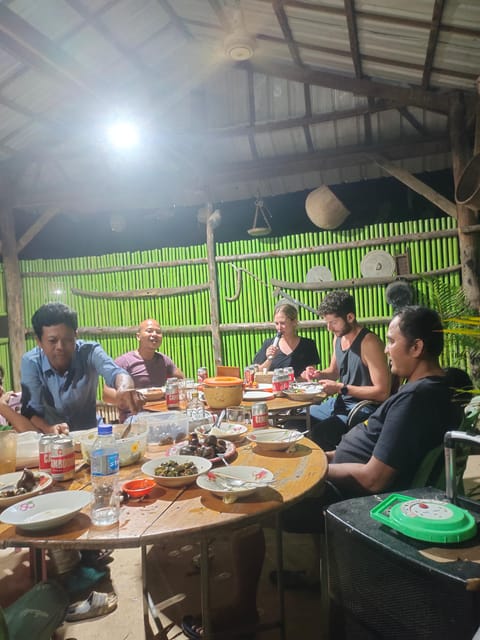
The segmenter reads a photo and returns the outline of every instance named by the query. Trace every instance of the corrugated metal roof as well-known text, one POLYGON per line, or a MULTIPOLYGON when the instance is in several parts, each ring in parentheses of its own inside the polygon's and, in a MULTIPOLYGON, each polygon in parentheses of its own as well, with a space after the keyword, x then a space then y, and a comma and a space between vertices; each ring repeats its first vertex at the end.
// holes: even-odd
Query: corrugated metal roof
POLYGON ((108 200, 104 185, 119 184, 111 193, 111 207, 143 207, 142 202, 201 204, 204 197, 219 201, 283 193, 327 184, 377 177, 383 174, 368 154, 380 153, 414 172, 449 167, 447 102, 442 97, 454 89, 464 90, 470 110, 475 96, 475 80, 480 68, 480 2, 445 0, 440 16, 436 0, 355 0, 350 21, 343 0, 215 0, 84 0, 78 3, 67 0, 15 0, 0 4, 0 160, 28 163, 17 193, 17 205, 39 207, 51 201, 63 207, 73 203, 88 210, 108 200), (122 112, 137 115, 145 128, 144 146, 130 160, 115 158, 100 135, 100 125, 122 112), (225 55, 224 39, 236 29, 244 30, 257 41, 253 57, 248 63, 237 63, 225 55), (83 181, 90 190, 78 188, 83 181))

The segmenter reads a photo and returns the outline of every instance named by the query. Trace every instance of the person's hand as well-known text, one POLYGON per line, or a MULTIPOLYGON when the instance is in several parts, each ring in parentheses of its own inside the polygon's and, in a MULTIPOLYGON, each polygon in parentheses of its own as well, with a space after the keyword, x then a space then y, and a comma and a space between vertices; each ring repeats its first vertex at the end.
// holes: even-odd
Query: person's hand
POLYGON ((58 423, 54 425, 49 425, 46 429, 45 427, 44 433, 50 435, 68 435, 69 433, 69 427, 67 423, 58 423))
POLYGON ((327 379, 322 379, 324 380, 319 380, 319 384, 323 387, 323 392, 330 396, 340 393, 340 390, 343 385, 341 383, 327 379))
POLYGON ((267 359, 272 360, 280 351, 279 347, 272 344, 266 350, 267 359))
POLYGON ((140 391, 133 389, 117 389, 116 396, 116 405, 122 410, 135 414, 141 411, 146 401, 145 396, 140 391))
POLYGON ((301 378, 310 382, 311 381, 317 380, 318 377, 320 372, 317 371, 314 366, 308 366, 301 374, 301 378))

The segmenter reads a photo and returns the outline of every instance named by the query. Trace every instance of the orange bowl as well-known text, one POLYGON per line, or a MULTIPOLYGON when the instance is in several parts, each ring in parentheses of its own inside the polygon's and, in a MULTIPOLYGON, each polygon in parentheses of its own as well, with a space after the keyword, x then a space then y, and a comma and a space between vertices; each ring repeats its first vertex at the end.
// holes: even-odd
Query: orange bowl
POLYGON ((128 481, 123 484, 122 489, 127 494, 132 498, 138 498, 143 497, 149 494, 156 485, 155 481, 151 479, 147 478, 137 479, 128 481))

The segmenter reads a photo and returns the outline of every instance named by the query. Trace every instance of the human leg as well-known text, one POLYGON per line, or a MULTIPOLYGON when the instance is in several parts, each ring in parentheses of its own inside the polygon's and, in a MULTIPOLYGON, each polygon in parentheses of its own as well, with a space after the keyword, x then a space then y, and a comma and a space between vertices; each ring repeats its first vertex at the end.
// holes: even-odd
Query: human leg
POLYGON ((340 415, 336 415, 317 422, 313 423, 311 427, 311 433, 310 438, 325 451, 331 451, 335 449, 339 443, 342 437, 347 432, 347 416, 340 415))

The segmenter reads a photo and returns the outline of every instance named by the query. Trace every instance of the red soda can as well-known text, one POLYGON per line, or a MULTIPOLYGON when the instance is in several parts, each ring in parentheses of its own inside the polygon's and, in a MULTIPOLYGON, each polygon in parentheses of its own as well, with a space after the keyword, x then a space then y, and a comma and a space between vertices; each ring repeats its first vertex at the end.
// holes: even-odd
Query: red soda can
POLYGON ((248 387, 252 386, 254 381, 254 376, 255 372, 253 368, 250 366, 246 366, 244 369, 244 384, 247 388, 248 387))
POLYGON ((252 406, 251 412, 252 420, 252 428, 263 428, 268 427, 268 408, 266 403, 257 403, 252 406))
POLYGON ((75 467, 75 457, 73 439, 66 436, 57 436, 55 440, 51 442, 50 459, 50 472, 53 478, 59 481, 73 479, 75 467))
POLYGON ((180 396, 178 380, 175 378, 169 378, 166 382, 165 395, 166 405, 168 410, 173 409, 179 409, 180 403, 180 396))
POLYGON ((51 435, 45 434, 40 437, 39 443, 39 470, 50 472, 51 468, 50 461, 51 448, 52 442, 58 438, 58 435, 51 435))
POLYGON ((208 377, 208 371, 206 367, 199 367, 197 371, 197 381, 199 384, 203 384, 204 380, 208 377))

